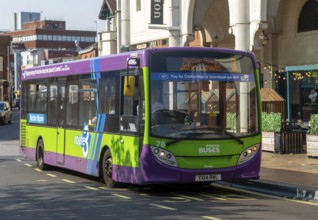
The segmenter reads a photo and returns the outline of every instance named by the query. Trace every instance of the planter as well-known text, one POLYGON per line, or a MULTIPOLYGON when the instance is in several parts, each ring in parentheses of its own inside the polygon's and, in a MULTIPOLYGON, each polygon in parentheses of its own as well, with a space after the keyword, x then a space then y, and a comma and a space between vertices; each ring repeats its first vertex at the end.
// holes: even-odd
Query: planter
POLYGON ((282 153, 281 146, 281 134, 278 132, 262 132, 262 150, 265 151, 275 152, 282 153))
POLYGON ((274 146, 275 142, 274 137, 274 132, 262 132, 262 149, 263 151, 267 151, 274 152, 274 146))
POLYGON ((307 150, 307 156, 318 157, 318 134, 306 134, 307 150))

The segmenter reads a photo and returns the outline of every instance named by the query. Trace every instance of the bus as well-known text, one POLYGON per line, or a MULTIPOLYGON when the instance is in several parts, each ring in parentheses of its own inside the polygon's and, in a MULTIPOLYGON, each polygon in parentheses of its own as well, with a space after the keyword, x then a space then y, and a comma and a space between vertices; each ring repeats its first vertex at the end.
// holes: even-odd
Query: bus
POLYGON ((172 47, 170 48, 151 48, 119 54, 29 68, 22 71, 21 78, 21 94, 20 151, 26 158, 37 161, 37 166, 43 170, 50 166, 55 166, 99 177, 108 187, 114 187, 120 183, 143 185, 179 183, 184 184, 203 184, 221 180, 250 179, 259 179, 261 156, 261 126, 260 81, 254 55, 249 52, 216 48, 172 47))

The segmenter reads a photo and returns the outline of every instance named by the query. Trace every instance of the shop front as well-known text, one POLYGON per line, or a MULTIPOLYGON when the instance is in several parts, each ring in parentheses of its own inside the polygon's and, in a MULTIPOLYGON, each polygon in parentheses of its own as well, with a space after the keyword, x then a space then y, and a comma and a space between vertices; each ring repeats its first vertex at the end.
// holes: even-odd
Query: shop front
POLYGON ((287 71, 283 73, 279 84, 279 93, 285 98, 286 102, 286 106, 287 114, 286 121, 291 123, 289 124, 293 129, 301 127, 305 130, 308 126, 308 122, 311 114, 318 114, 318 64, 313 65, 293 66, 288 66, 284 69, 287 71))

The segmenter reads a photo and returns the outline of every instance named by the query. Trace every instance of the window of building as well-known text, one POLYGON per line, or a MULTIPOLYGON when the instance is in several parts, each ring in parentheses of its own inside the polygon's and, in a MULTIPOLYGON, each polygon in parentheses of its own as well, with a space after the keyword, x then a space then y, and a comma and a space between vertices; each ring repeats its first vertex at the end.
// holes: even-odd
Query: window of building
POLYGON ((141 0, 136 0, 136 11, 141 11, 141 0))
POLYGON ((305 32, 309 31, 318 30, 318 1, 314 0, 309 0, 303 7, 301 12, 300 14, 298 26, 298 32, 305 32))

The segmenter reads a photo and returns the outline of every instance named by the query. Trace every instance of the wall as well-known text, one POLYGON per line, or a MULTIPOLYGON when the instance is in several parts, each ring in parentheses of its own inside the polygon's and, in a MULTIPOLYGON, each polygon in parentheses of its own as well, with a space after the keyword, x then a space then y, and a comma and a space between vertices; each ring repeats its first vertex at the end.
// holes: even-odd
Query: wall
POLYGON ((281 16, 282 30, 278 37, 278 55, 279 59, 278 66, 292 66, 299 65, 318 64, 318 58, 317 54, 318 48, 318 30, 309 32, 297 33, 298 21, 301 10, 306 1, 307 0, 295 0, 291 1, 285 1, 285 4, 281 6, 279 16, 281 16))

